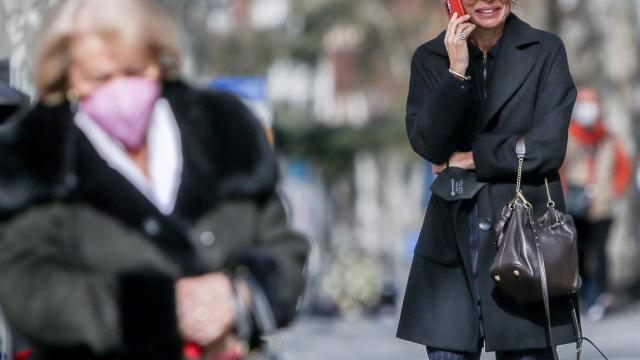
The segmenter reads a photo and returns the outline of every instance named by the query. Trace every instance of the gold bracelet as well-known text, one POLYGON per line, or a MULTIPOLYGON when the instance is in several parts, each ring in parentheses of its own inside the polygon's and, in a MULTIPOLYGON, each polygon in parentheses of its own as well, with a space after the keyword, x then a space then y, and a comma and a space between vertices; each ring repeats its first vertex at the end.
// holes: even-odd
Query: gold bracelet
POLYGON ((472 79, 471 76, 466 76, 457 72, 456 72, 449 68, 449 73, 450 73, 462 81, 469 81, 472 79))

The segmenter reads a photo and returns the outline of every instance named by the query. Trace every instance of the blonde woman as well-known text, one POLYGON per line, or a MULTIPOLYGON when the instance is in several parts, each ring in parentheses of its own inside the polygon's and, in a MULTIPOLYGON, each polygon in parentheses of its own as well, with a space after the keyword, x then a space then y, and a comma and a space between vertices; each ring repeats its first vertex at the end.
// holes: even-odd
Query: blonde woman
POLYGON ((500 218, 503 206, 515 196, 515 177, 518 161, 516 150, 524 152, 523 191, 538 217, 547 209, 547 195, 544 178, 548 178, 551 196, 561 211, 565 208, 559 173, 566 149, 569 121, 576 96, 576 90, 570 73, 564 44, 558 36, 532 27, 512 13, 516 0, 461 0, 466 14, 454 14, 443 33, 417 48, 412 60, 406 119, 409 140, 415 152, 433 164, 438 176, 415 251, 397 334, 400 338, 426 345, 429 360, 478 360, 482 351, 495 352, 498 360, 546 360, 556 358, 554 345, 576 342, 578 334, 574 331, 570 308, 576 299, 571 296, 558 297, 551 302, 552 338, 547 336, 545 308, 541 302, 526 306, 516 303, 497 288, 489 270, 495 256, 497 236, 493 229, 500 218))
POLYGON ((230 95, 193 89, 178 79, 181 62, 179 34, 173 21, 151 0, 71 0, 62 2, 48 17, 39 42, 36 64, 36 81, 40 103, 5 133, 0 145, 5 155, 0 162, 0 208, 4 221, 0 259, 0 301, 12 326, 34 344, 36 359, 179 359, 184 356, 208 358, 212 356, 241 357, 262 333, 291 322, 304 283, 303 270, 308 247, 303 238, 288 227, 285 212, 276 192, 277 171, 274 156, 257 121, 241 103, 230 95))

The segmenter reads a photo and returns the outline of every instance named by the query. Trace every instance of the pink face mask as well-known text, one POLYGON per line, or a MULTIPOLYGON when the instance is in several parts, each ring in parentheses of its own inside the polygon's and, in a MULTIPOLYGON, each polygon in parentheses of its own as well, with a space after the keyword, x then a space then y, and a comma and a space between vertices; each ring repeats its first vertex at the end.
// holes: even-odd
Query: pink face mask
POLYGON ((120 79, 113 80, 101 86, 79 102, 79 109, 87 114, 95 122, 114 138, 121 142, 128 151, 137 151, 144 142, 155 103, 160 95, 160 86, 156 81, 143 77, 125 77, 120 79))

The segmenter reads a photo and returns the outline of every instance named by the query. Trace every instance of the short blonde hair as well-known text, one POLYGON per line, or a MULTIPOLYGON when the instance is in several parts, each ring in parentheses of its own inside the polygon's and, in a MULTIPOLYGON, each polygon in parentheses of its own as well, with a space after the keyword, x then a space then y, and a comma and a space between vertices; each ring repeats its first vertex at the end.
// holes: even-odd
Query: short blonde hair
POLYGON ((172 18, 157 4, 152 0, 65 0, 49 13, 36 44, 35 73, 35 84, 40 98, 46 102, 53 103, 63 101, 67 91, 68 70, 71 63, 70 45, 74 36, 83 32, 96 33, 124 42, 128 45, 147 48, 154 57, 161 69, 161 78, 165 80, 178 77, 182 63, 182 51, 180 45, 180 30, 172 18), (82 15, 82 29, 78 24, 82 15))

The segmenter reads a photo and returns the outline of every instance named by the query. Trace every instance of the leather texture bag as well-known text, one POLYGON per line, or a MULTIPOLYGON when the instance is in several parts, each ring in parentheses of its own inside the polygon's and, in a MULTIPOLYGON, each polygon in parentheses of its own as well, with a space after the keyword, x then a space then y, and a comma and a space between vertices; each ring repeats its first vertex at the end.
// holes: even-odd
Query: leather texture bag
POLYGON ((576 293, 581 287, 578 265, 577 232, 572 217, 557 210, 551 196, 547 179, 545 177, 545 184, 547 195, 547 211, 539 218, 534 218, 532 205, 528 202, 521 189, 522 171, 526 149, 523 140, 518 139, 516 151, 519 161, 516 184, 516 197, 504 206, 500 220, 496 225, 498 253, 490 270, 498 288, 517 303, 524 304, 542 301, 544 296, 541 286, 545 289, 549 298, 576 293))
MULTIPOLYGON (((558 359, 551 333, 551 326, 549 298, 577 293, 581 285, 578 266, 577 233, 572 217, 556 210, 550 191, 547 178, 544 179, 547 195, 547 211, 539 218, 534 218, 533 207, 527 200, 521 189, 523 167, 526 150, 524 138, 520 137, 516 144, 516 153, 518 160, 516 187, 516 196, 504 206, 500 220, 496 223, 495 230, 497 234, 496 244, 498 251, 490 271, 498 289, 517 303, 525 304, 543 301, 545 309, 547 338, 550 346, 553 350, 554 358, 558 359)), ((572 300, 571 312, 577 339, 577 358, 580 358, 583 338, 575 307, 572 300)))
MULTIPOLYGON (((578 271, 578 256, 576 230, 572 217, 557 210, 553 201, 549 200, 546 213, 535 220, 532 207, 519 189, 517 196, 503 208, 502 215, 496 226, 498 253, 490 270, 498 288, 517 303, 524 304, 543 301, 541 285, 545 274, 547 291, 550 298, 575 293, 580 289, 581 281, 578 271), (546 271, 540 270, 543 265, 546 271)), ((548 193, 548 184, 545 178, 548 193)))

